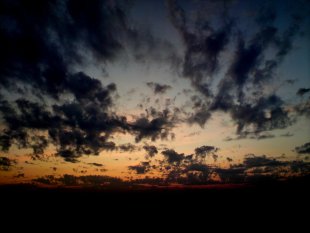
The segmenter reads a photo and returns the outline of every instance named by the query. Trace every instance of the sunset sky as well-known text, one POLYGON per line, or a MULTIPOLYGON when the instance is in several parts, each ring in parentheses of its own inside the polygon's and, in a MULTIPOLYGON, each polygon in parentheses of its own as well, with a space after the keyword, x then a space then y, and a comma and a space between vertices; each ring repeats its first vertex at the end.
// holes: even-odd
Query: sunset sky
POLYGON ((0 184, 31 183, 53 185, 103 184, 128 182, 149 185, 232 183, 247 183, 254 180, 275 179, 310 175, 310 3, 306 0, 263 1, 223 0, 125 0, 121 1, 107 0, 52 0, 48 1, 20 0, 0 0, 0 184))

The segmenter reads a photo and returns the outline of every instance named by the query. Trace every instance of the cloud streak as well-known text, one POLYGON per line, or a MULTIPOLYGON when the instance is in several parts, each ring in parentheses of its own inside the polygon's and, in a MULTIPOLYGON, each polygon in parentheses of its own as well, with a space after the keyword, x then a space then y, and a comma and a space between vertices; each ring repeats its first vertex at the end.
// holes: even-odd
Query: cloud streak
MULTIPOLYGON (((285 103, 280 96, 272 93, 268 95, 262 91, 250 92, 257 88, 264 90, 274 79, 277 69, 281 64, 284 58, 292 51, 294 41, 304 24, 305 13, 298 4, 288 12, 291 16, 285 23, 284 30, 275 23, 279 13, 274 4, 261 4, 255 16, 254 22, 256 26, 251 33, 246 33, 240 29, 237 23, 239 19, 229 11, 229 7, 220 1, 213 7, 221 13, 200 18, 196 9, 197 20, 188 16, 189 12, 181 7, 178 1, 170 0, 167 5, 171 22, 182 37, 185 48, 182 67, 182 76, 188 78, 197 92, 204 97, 197 107, 197 98, 191 98, 195 107, 193 112, 189 114, 188 121, 191 125, 196 123, 202 127, 208 122, 214 112, 221 111, 229 114, 238 125, 236 134, 245 138, 250 129, 255 134, 266 131, 285 128, 293 124, 295 119, 290 115, 285 103), (217 89, 211 88, 215 78, 219 79, 217 89), (223 58, 223 54, 233 57, 227 61, 223 58), (217 75, 217 70, 222 70, 225 74, 217 75), (225 66, 221 66, 220 60, 225 61, 225 66), (266 55, 272 51, 273 57, 266 55), (213 26, 216 19, 220 22, 213 26), (235 52, 229 54, 233 47, 235 52)), ((300 89, 299 95, 307 94, 307 89, 300 89)), ((258 134, 256 139, 262 139, 258 134)))
POLYGON ((306 143, 300 146, 295 147, 295 151, 299 154, 302 155, 306 154, 310 154, 310 142, 306 143))

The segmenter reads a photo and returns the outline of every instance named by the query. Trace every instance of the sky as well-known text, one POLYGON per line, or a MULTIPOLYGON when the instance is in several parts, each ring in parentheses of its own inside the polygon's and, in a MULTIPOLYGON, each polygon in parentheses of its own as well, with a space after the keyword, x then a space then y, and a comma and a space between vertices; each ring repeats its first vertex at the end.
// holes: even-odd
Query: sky
POLYGON ((200 1, 196 0, 127 0, 95 0, 91 1, 73 0, 28 1, 24 0, 0 0, 0 184, 28 183, 47 186, 60 185, 69 186, 90 185, 101 186, 114 184, 118 186, 126 184, 153 185, 244 184, 309 176, 310 134, 310 3, 306 0, 265 1, 221 0, 200 1))

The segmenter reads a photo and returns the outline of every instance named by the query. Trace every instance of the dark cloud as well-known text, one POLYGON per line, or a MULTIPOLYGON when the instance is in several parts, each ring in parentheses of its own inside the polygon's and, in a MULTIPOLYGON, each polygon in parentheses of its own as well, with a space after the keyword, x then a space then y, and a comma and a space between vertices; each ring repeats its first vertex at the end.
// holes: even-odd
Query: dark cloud
POLYGON ((268 97, 262 97, 257 100, 256 104, 252 105, 248 104, 244 104, 243 106, 235 106, 231 111, 231 115, 233 119, 237 122, 237 133, 240 134, 244 133, 247 126, 252 126, 254 132, 258 132, 267 131, 275 129, 283 129, 291 125, 294 121, 289 116, 289 112, 284 108, 282 99, 275 95, 272 95, 268 97))
POLYGON ((184 184, 189 185, 205 184, 210 183, 210 176, 212 173, 213 172, 208 165, 202 164, 194 164, 196 163, 188 165, 185 171, 185 177, 184 175, 179 178, 180 182, 184 184))
POLYGON ((299 154, 310 154, 310 142, 309 142, 307 143, 306 143, 300 146, 296 147, 295 146, 295 151, 299 154))
POLYGON ((233 119, 238 125, 237 134, 241 134, 245 126, 250 125, 254 126, 255 131, 266 131, 278 128, 284 128, 290 125, 292 121, 288 115, 288 113, 284 108, 285 105, 281 98, 275 95, 265 96, 261 93, 257 92, 252 93, 244 89, 245 86, 253 87, 258 86, 262 87, 273 79, 275 70, 278 66, 280 61, 277 57, 273 59, 265 59, 265 54, 269 47, 274 45, 277 37, 277 29, 272 25, 275 17, 273 10, 263 10, 259 15, 259 25, 257 33, 250 39, 239 33, 237 46, 235 51, 234 58, 229 67, 225 78, 220 81, 218 93, 215 97, 210 107, 210 111, 219 110, 230 113, 233 119), (261 121, 250 116, 260 116, 261 121), (262 114, 271 111, 268 117, 262 114), (251 98, 251 103, 247 100, 251 98))
POLYGON ((108 176, 90 175, 77 176, 66 174, 64 174, 64 175, 60 177, 56 177, 52 175, 50 175, 33 179, 33 182, 38 183, 50 185, 54 185, 73 186, 102 186, 112 184, 116 184, 120 185, 123 181, 121 179, 113 177, 108 176))
POLYGON ((203 107, 199 107, 201 108, 196 109, 196 111, 190 114, 190 115, 187 120, 187 122, 191 125, 195 123, 202 127, 202 129, 211 116, 211 114, 209 110, 203 107))
POLYGON ((144 138, 149 138, 153 141, 154 141, 158 138, 164 139, 168 137, 168 133, 165 129, 166 124, 171 124, 164 118, 157 118, 150 120, 146 118, 138 118, 132 125, 133 130, 137 131, 136 142, 140 141, 144 138))
MULTIPOLYGON (((20 148, 32 148, 34 156, 38 158, 43 155, 46 148, 52 143, 56 148, 56 154, 70 162, 77 162, 79 157, 84 154, 88 155, 92 154, 97 155, 103 150, 117 150, 115 143, 109 140, 114 132, 119 131, 135 134, 137 142, 147 137, 155 140, 159 138, 166 139, 169 135, 169 131, 173 126, 167 112, 150 119, 143 117, 137 119, 133 124, 129 124, 125 117, 118 116, 110 110, 114 106, 113 99, 117 87, 114 83, 103 85, 101 81, 89 76, 83 72, 76 72, 76 67, 83 67, 91 61, 103 70, 107 61, 112 61, 123 51, 125 46, 132 46, 133 39, 143 46, 153 40, 152 48, 159 50, 155 40, 150 34, 147 40, 139 40, 146 36, 127 22, 127 15, 130 5, 124 1, 119 1, 112 4, 97 0, 89 4, 79 0, 75 1, 70 0, 66 1, 40 2, 19 0, 12 3, 5 1, 1 3, 1 17, 0 34, 2 38, 0 48, 2 52, 0 56, 0 89, 13 94, 14 98, 0 95, 0 112, 4 127, 0 135, 0 148, 7 152, 14 143, 20 148)), ((155 93, 163 92, 171 87, 153 83, 155 93)), ((120 149, 127 149, 123 145, 120 149)), ((139 50, 138 44, 134 47, 139 50)))
POLYGON ((266 139, 270 139, 275 137, 275 135, 267 133, 263 134, 260 134, 256 136, 252 137, 251 138, 259 140, 266 139))
POLYGON ((265 166, 271 167, 284 165, 286 163, 277 160, 275 159, 268 158, 264 155, 260 156, 251 155, 247 155, 244 160, 244 164, 246 168, 260 167, 265 166))
POLYGON ((125 18, 125 13, 120 4, 110 5, 100 1, 95 1, 91 4, 86 4, 82 0, 74 1, 56 2, 50 3, 46 2, 38 3, 34 1, 24 1, 20 0, 13 3, 3 2, 1 4, 3 22, 9 22, 1 28, 1 35, 2 39, 1 48, 1 72, 3 79, 1 79, 1 84, 14 89, 14 81, 29 83, 34 88, 39 88, 40 92, 49 94, 54 97, 58 97, 69 86, 70 80, 70 74, 68 78, 69 65, 76 63, 81 63, 84 58, 81 52, 81 48, 85 49, 92 54, 93 57, 99 60, 103 60, 112 59, 115 55, 122 47, 118 35, 120 30, 126 31, 125 18), (27 75, 23 75, 26 71, 27 75))
POLYGON ((98 167, 103 167, 103 164, 97 163, 93 162, 95 163, 87 163, 90 165, 98 167))
POLYGON ((129 170, 132 170, 136 172, 136 174, 144 174, 148 172, 151 168, 151 166, 149 162, 141 162, 139 165, 129 166, 128 167, 129 170))
POLYGON ((211 113, 202 99, 202 98, 197 95, 193 95, 192 97, 191 95, 191 105, 192 103, 191 109, 193 110, 191 113, 187 114, 187 122, 191 125, 196 123, 197 124, 201 127, 203 128, 208 119, 211 117, 211 113))
POLYGON ((58 149, 57 155, 61 157, 67 162, 76 163, 81 162, 78 159, 79 155, 76 155, 74 151, 73 150, 65 149, 60 149, 59 151, 58 149))
MULTIPOLYGON (((126 49, 128 48, 129 55, 133 57, 136 61, 144 65, 148 66, 155 62, 155 63, 163 65, 169 67, 172 72, 176 72, 177 68, 181 62, 181 60, 173 43, 163 38, 162 35, 156 35, 152 33, 152 29, 141 25, 135 28, 132 22, 128 22, 127 26, 126 35, 126 40, 123 44, 127 45, 126 49)), ((158 84, 159 91, 164 91, 166 90, 161 90, 162 88, 166 89, 167 85, 162 85, 158 84)), ((156 83, 152 88, 156 92, 156 83)))
POLYGON ((40 177, 36 178, 32 180, 33 182, 41 184, 50 185, 56 184, 56 178, 52 175, 46 175, 48 176, 40 177))
POLYGON ((307 174, 309 175, 310 168, 310 164, 309 162, 299 161, 293 161, 289 164, 291 171, 292 169, 292 172, 296 173, 302 176, 302 175, 307 174))
POLYGON ((130 143, 126 143, 128 144, 123 144, 118 146, 119 150, 127 152, 132 152, 136 150, 137 150, 137 146, 134 145, 130 143))
POLYGON ((227 168, 223 168, 213 165, 209 165, 202 161, 197 161, 193 155, 188 155, 180 154, 169 148, 162 154, 166 157, 162 160, 157 160, 157 164, 152 164, 148 161, 141 162, 137 165, 129 166, 128 169, 140 175, 146 175, 145 178, 131 179, 127 181, 112 177, 106 176, 75 176, 66 174, 60 177, 50 176, 41 177, 33 180, 34 182, 52 185, 79 186, 99 186, 106 187, 110 185, 132 185, 136 184, 159 185, 179 184, 190 185, 198 185, 220 183, 225 183, 229 184, 236 183, 247 183, 254 184, 258 182, 263 183, 269 181, 281 181, 299 177, 306 177, 309 173, 310 163, 299 161, 286 161, 276 158, 268 157, 264 155, 258 156, 252 154, 245 157, 242 163, 238 164, 232 164, 227 168), (147 175, 154 171, 161 172, 164 176, 160 178, 156 177, 152 178, 147 175))
POLYGON ((172 88, 170 85, 162 84, 151 82, 147 82, 147 86, 153 90, 154 94, 165 94, 167 90, 168 90, 172 88))
POLYGON ((0 157, 0 171, 9 171, 13 165, 14 166, 17 162, 15 160, 5 157, 0 157))
MULTIPOLYGON (((195 18, 189 16, 188 12, 181 7, 176 0, 172 0, 167 3, 170 18, 173 25, 181 35, 185 48, 182 67, 182 76, 189 78, 196 91, 206 98, 202 99, 192 98, 193 106, 193 111, 187 115, 189 124, 198 123, 202 128, 215 111, 223 111, 229 113, 238 126, 236 134, 245 139, 246 128, 254 128, 253 133, 285 128, 294 122, 286 108, 286 103, 278 96, 274 94, 267 95, 261 91, 274 79, 278 67, 293 47, 293 43, 303 25, 303 20, 306 16, 306 11, 302 10, 299 3, 293 8, 289 9, 288 17, 283 28, 276 26, 276 22, 279 13, 275 4, 260 4, 255 15, 254 21, 256 25, 250 33, 240 29, 231 19, 229 8, 221 6, 221 1, 215 8, 222 13, 211 14, 195 18), (229 61, 224 60, 226 65, 222 70, 227 67, 225 75, 215 75, 217 70, 221 68, 221 53, 225 52, 227 47, 231 48, 235 47, 234 53, 229 61), (218 89, 212 93, 210 87, 213 83, 213 78, 217 78, 218 89), (274 56, 268 56, 270 50, 274 51, 274 56), (217 30, 213 27, 216 20, 217 30)), ((260 135, 252 136, 258 139, 272 138, 260 135)), ((204 5, 213 5, 209 2, 204 5)), ((200 9, 195 9, 196 14, 200 9)), ((242 20, 236 18, 235 21, 242 20)))
MULTIPOLYGON (((206 155, 216 155, 217 148, 210 146, 203 146, 199 148, 195 154, 188 155, 184 155, 184 153, 179 153, 172 149, 167 149, 162 152, 164 156, 164 160, 155 160, 156 164, 150 166, 149 162, 144 163, 134 166, 130 166, 129 169, 134 171, 139 174, 147 174, 151 170, 160 172, 163 176, 160 183, 167 183, 165 184, 176 183, 189 185, 198 184, 227 183, 244 183, 263 182, 269 179, 273 179, 274 181, 286 179, 289 177, 301 177, 307 175, 309 172, 309 163, 298 161, 285 161, 283 157, 275 158, 264 155, 259 156, 252 154, 246 155, 242 163, 238 164, 231 164, 228 168, 224 168, 213 165, 207 164, 206 161, 200 158, 206 155), (197 159, 197 154, 200 156, 197 159)), ((233 161, 230 157, 226 157, 227 161, 231 163, 233 161)), ((139 183, 143 183, 143 179, 139 179, 139 183)))
POLYGON ((223 140, 226 141, 240 140, 247 139, 251 139, 260 140, 271 139, 277 137, 274 135, 269 133, 259 132, 260 131, 255 132, 251 132, 245 131, 236 137, 232 138, 233 137, 227 137, 223 140))
POLYGON ((301 102, 298 104, 294 106, 294 109, 298 115, 303 116, 303 115, 307 117, 310 117, 310 99, 307 100, 302 102, 301 102))
POLYGON ((39 156, 43 154, 45 149, 47 148, 48 144, 48 139, 47 141, 46 137, 42 136, 36 136, 31 138, 32 143, 30 144, 32 144, 33 154, 35 156, 39 156))
POLYGON ((235 56, 231 65, 228 71, 228 76, 232 78, 233 82, 234 82, 240 87, 242 87, 245 83, 249 77, 250 72, 255 68, 258 62, 262 52, 262 49, 260 45, 256 44, 252 44, 248 46, 245 45, 245 41, 241 38, 240 38, 235 54, 235 56))
MULTIPOLYGON (((225 49, 230 40, 231 30, 233 24, 232 21, 223 15, 222 15, 222 26, 216 28, 211 25, 208 18, 207 19, 197 18, 197 21, 193 24, 195 28, 189 28, 189 24, 186 13, 176 0, 167 1, 167 5, 170 18, 173 25, 179 32, 183 40, 185 47, 185 53, 183 57, 182 74, 184 77, 189 78, 194 87, 205 96, 210 96, 211 94, 209 84, 204 81, 210 81, 211 76, 219 70, 219 58, 221 54, 225 49)), ((223 7, 219 3, 219 7, 223 7)))
POLYGON ((103 149, 112 150, 116 146, 108 140, 108 135, 123 121, 110 115, 108 108, 112 106, 111 94, 116 90, 116 85, 112 83, 104 87, 99 80, 93 78, 82 72, 73 73, 72 66, 85 63, 87 59, 81 54, 81 49, 90 53, 93 58, 103 64, 102 61, 111 60, 122 47, 119 36, 120 31, 126 31, 125 16, 122 4, 106 4, 100 1, 95 1, 91 4, 86 4, 82 1, 71 1, 47 3, 21 0, 13 3, 1 2, 1 16, 7 24, 1 27, 1 62, 0 73, 1 77, 0 88, 19 93, 16 89, 19 85, 23 87, 27 94, 13 102, 1 99, 0 109, 6 128, 1 134, 1 146, 3 150, 8 150, 13 144, 17 144, 21 147, 31 147, 35 156, 42 155, 50 142, 56 146, 58 155, 68 161, 75 162, 81 154, 97 154, 103 149), (48 132, 48 137, 35 135, 34 131, 48 132), (72 101, 65 101, 65 95, 72 96, 72 101), (39 96, 40 101, 31 101, 39 96), (106 136, 101 136, 101 132, 105 132, 106 136), (51 106, 45 103, 56 103, 51 106))
POLYGON ((213 146, 202 146, 200 147, 199 147, 195 149, 195 153, 197 156, 204 157, 208 154, 212 152, 217 152, 218 150, 219 149, 213 146))
POLYGON ((184 153, 178 154, 180 153, 178 153, 172 149, 168 149, 161 152, 162 153, 169 164, 180 164, 184 158, 185 158, 184 153))
POLYGON ((136 134, 135 141, 138 142, 145 138, 148 138, 154 141, 157 139, 169 139, 169 135, 172 139, 174 134, 170 133, 171 130, 179 120, 178 117, 178 111, 173 111, 166 109, 162 111, 158 111, 154 108, 149 111, 151 112, 147 111, 147 116, 143 115, 139 118, 138 118, 133 122, 128 125, 133 134, 136 134))
POLYGON ((87 175, 89 176, 79 176, 78 179, 79 180, 85 185, 96 185, 94 186, 109 184, 121 184, 122 182, 123 181, 119 178, 107 176, 91 175, 87 175))
POLYGON ((216 168, 215 171, 219 176, 221 180, 221 182, 226 183, 244 183, 245 179, 245 168, 241 166, 230 166, 230 167, 226 169, 220 168, 216 168))
POLYGON ((310 88, 302 88, 298 89, 298 90, 296 94, 300 96, 302 96, 309 92, 310 92, 310 88))
POLYGON ((2 151, 8 151, 12 145, 13 144, 15 143, 18 147, 19 148, 23 148, 27 147, 28 143, 27 138, 27 134, 23 131, 18 130, 14 130, 6 129, 8 130, 3 130, 0 135, 0 144, 2 151))
POLYGON ((158 152, 157 148, 155 147, 157 146, 149 145, 144 145, 143 148, 147 153, 147 156, 151 158, 155 156, 158 152))
MULTIPOLYGON (((165 139, 172 135, 169 132, 173 127, 176 120, 175 111, 173 114, 167 110, 162 112, 154 111, 147 117, 143 116, 130 125, 125 118, 109 113, 108 108, 111 105, 110 92, 115 90, 111 87, 107 87, 104 91, 98 93, 106 93, 98 98, 93 96, 94 92, 88 97, 94 101, 84 100, 85 95, 75 102, 58 105, 53 105, 51 109, 41 104, 22 99, 18 99, 16 102, 11 104, 6 101, 0 102, 0 109, 9 128, 2 132, 0 139, 1 146, 3 150, 8 150, 14 143, 19 145, 19 147, 33 147, 34 155, 38 156, 42 154, 50 142, 55 145, 57 149, 57 155, 64 157, 66 161, 75 162, 80 155, 85 154, 98 154, 103 150, 115 150, 117 147, 114 142, 108 140, 111 133, 120 130, 135 134, 137 142, 144 138, 159 139, 165 139), (48 131, 48 137, 28 134, 28 131, 35 130, 48 131)), ((125 150, 132 150, 134 145, 121 145, 118 149, 125 150)))

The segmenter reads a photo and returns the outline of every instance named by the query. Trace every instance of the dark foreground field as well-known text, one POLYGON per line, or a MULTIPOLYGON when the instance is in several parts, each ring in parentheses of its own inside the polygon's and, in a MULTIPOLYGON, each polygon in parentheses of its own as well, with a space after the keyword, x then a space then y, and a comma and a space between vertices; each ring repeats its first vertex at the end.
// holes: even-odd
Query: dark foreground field
POLYGON ((79 228, 80 224, 92 227, 103 227, 117 221, 113 228, 126 227, 135 228, 134 224, 150 224, 157 227, 161 224, 181 227, 192 223, 199 227, 208 224, 218 227, 233 227, 237 229, 245 224, 252 224, 254 228, 260 227, 264 233, 265 226, 274 225, 283 228, 290 226, 296 230, 307 225, 310 202, 309 181, 307 179, 291 182, 277 182, 265 184, 239 185, 223 185, 176 187, 152 187, 126 187, 100 188, 96 187, 72 188, 50 188, 31 185, 4 185, 0 187, 2 222, 11 221, 18 223, 22 219, 32 224, 43 223, 50 227, 54 224, 63 224, 79 228), (123 221, 131 223, 127 226, 123 221))
POLYGON ((169 207, 178 208, 190 207, 195 208, 196 206, 205 207, 229 206, 231 207, 260 208, 269 205, 276 208, 302 207, 308 210, 310 197, 309 186, 309 179, 304 179, 282 182, 275 182, 256 184, 245 184, 207 185, 164 187, 127 186, 119 187, 43 187, 30 184, 8 185, 4 185, 0 186, 0 194, 2 202, 2 206, 8 205, 23 206, 29 206, 64 207, 77 208, 84 205, 108 208, 112 207, 130 207, 140 206, 144 208, 159 208, 164 207, 169 209, 169 207))

